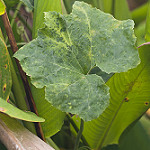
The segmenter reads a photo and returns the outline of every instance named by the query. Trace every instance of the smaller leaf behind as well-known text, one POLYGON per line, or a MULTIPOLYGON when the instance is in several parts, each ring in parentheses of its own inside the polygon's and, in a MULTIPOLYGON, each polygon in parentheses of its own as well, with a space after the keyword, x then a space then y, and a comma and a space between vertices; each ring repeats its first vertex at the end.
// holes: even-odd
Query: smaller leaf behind
POLYGON ((34 0, 19 0, 21 1, 32 11, 34 7, 34 0))

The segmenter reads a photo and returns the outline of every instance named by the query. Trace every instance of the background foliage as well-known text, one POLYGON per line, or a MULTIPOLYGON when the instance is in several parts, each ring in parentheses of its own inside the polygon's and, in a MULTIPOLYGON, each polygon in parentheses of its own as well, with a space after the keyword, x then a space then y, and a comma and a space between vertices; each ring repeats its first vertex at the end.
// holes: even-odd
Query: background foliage
MULTIPOLYGON (((119 73, 111 74, 111 78, 106 83, 110 88, 110 93, 111 95, 109 107, 103 112, 103 114, 96 119, 85 123, 83 133, 80 144, 80 149, 88 149, 87 147, 95 149, 111 150, 113 149, 126 150, 124 149, 133 150, 145 150, 150 149, 149 140, 150 142, 149 124, 148 113, 144 114, 149 107, 150 97, 150 81, 149 77, 150 73, 150 64, 149 45, 146 45, 138 49, 141 61, 141 63, 135 68, 123 73, 119 73)), ((37 31, 44 26, 44 12, 51 11, 56 11, 60 13, 71 13, 74 0, 55 0, 55 2, 50 0, 21 0, 23 1, 15 0, 4 0, 6 7, 6 11, 7 11, 18 47, 21 47, 37 37, 37 31)), ((57 150, 58 148, 69 149, 73 149, 76 135, 79 129, 80 122, 80 118, 75 115, 73 117, 53 107, 45 98, 45 87, 41 89, 37 89, 30 81, 30 78, 28 78, 35 103, 40 117, 44 118, 45 122, 41 123, 42 129, 47 142, 57 150)), ((27 100, 21 77, 19 76, 18 69, 15 63, 2 21, 0 16, 0 27, 2 31, 0 34, 1 39, 0 40, 1 53, 0 58, 0 101, 3 101, 0 106, 0 110, 2 113, 6 109, 10 110, 9 105, 4 109, 2 105, 5 100, 14 105, 23 110, 25 115, 25 110, 28 111, 28 107, 25 102, 27 100)), ((135 27, 134 30, 137 37, 136 47, 137 47, 145 42, 149 42, 150 38, 150 14, 149 1, 132 0, 128 1, 124 0, 83 0, 88 3, 89 3, 93 6, 98 8, 105 12, 112 14, 117 20, 133 19, 135 23, 135 27)), ((35 134, 35 126, 29 122, 23 121, 23 125, 35 134)), ((5 8, 0 2, 0 15, 4 13, 5 8)), ((11 123, 11 121, 6 119, 3 121, 7 124, 11 123)), ((21 118, 23 120, 27 120, 24 114, 21 118)), ((12 110, 17 113, 17 107, 12 110)), ((0 116, 1 120, 3 120, 4 116, 0 116)), ((98 69, 100 76, 102 73, 98 69)), ((3 144, 1 148, 5 149, 3 144)), ((18 116, 14 116, 12 117, 19 118, 18 116)), ((11 116, 11 112, 7 114, 11 116)), ((33 120, 33 116, 29 117, 33 120)), ((37 117, 36 119, 42 119, 37 117)))

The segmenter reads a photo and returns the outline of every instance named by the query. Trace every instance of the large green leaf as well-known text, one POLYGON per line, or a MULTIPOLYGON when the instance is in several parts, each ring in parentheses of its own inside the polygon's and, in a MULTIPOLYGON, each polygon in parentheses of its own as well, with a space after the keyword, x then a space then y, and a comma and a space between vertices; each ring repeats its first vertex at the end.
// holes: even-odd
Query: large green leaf
POLYGON ((14 118, 15 118, 27 121, 34 122, 42 122, 46 121, 44 119, 37 116, 33 113, 28 111, 23 111, 14 106, 10 104, 6 101, 1 98, 0 99, 0 112, 2 112, 9 115, 10 116, 14 118))
POLYGON ((76 2, 74 5, 72 14, 65 16, 63 16, 55 12, 51 12, 45 13, 45 23, 46 27, 40 30, 38 38, 34 40, 22 48, 14 55, 20 62, 25 72, 30 76, 31 76, 32 82, 37 88, 41 88, 46 87, 46 99, 59 109, 66 112, 77 114, 82 118, 87 121, 97 118, 105 109, 108 105, 109 95, 109 89, 105 84, 102 78, 94 74, 89 74, 91 70, 95 67, 95 63, 102 71, 109 73, 126 71, 134 67, 139 63, 138 52, 135 47, 135 37, 133 33, 133 23, 131 20, 123 21, 119 21, 115 19, 110 15, 106 14, 95 8, 92 8, 88 5, 82 2, 76 2), (97 18, 98 22, 93 18, 97 18))
MULTIPOLYGON (((109 144, 117 144, 120 136, 123 131, 132 123, 136 120, 149 108, 150 96, 150 77, 149 79, 150 73, 150 54, 149 52, 150 46, 144 46, 139 49, 140 56, 141 60, 141 64, 136 68, 124 73, 117 73, 112 76, 108 81, 107 84, 110 88, 110 93, 111 97, 109 106, 99 118, 94 120, 90 122, 86 122, 85 125, 84 129, 83 134, 85 138, 89 143, 89 145, 93 148, 102 149, 100 148, 109 144)), ((75 123, 79 126, 79 122, 77 118, 75 116, 74 119, 75 123)))
POLYGON ((10 67, 9 60, 9 56, 8 58, 9 52, 8 54, 7 48, 3 40, 0 37, 0 97, 4 99, 4 100, 8 100, 11 89, 11 83, 12 85, 11 76, 10 67))
POLYGON ((54 0, 34 0, 34 11, 33 26, 32 35, 34 39, 37 35, 37 33, 38 29, 44 27, 43 20, 44 22, 44 12, 50 11, 54 11, 61 12, 62 10, 61 4, 61 0, 55 0, 55 3, 54 0))

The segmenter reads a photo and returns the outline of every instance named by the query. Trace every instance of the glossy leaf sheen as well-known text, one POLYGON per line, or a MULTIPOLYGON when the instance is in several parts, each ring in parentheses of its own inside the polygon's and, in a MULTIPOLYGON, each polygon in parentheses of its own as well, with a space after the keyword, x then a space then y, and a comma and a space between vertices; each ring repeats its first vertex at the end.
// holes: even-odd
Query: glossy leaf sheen
POLYGON ((46 99, 52 103, 56 107, 63 111, 77 114, 86 121, 88 121, 98 117, 105 109, 108 105, 109 101, 109 89, 105 84, 102 78, 94 74, 89 74, 95 64, 103 71, 108 73, 115 72, 122 72, 134 67, 139 63, 138 52, 135 47, 135 39, 132 28, 133 28, 133 21, 129 20, 125 21, 118 21, 108 14, 106 14, 95 8, 92 8, 88 5, 82 2, 75 2, 72 14, 65 16, 60 15, 59 13, 53 12, 45 13, 45 28, 40 30, 38 38, 34 40, 22 48, 14 55, 20 62, 24 70, 31 78, 34 85, 38 88, 46 87, 46 99), (99 22, 95 21, 96 17, 99 22))

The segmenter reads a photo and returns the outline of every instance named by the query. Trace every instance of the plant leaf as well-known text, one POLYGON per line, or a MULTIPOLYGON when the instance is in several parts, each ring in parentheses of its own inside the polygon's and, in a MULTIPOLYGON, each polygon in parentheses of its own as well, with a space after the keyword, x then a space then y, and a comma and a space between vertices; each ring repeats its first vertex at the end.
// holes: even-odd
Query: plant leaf
POLYGON ((0 112, 2 112, 10 116, 11 117, 27 121, 34 122, 42 122, 46 121, 44 119, 37 116, 33 113, 28 111, 23 111, 14 106, 10 104, 6 101, 1 98, 0 99, 0 112))
POLYGON ((66 114, 52 106, 46 99, 45 101, 45 93, 44 89, 39 89, 35 88, 32 84, 31 88, 32 94, 33 96, 34 94, 34 98, 38 112, 39 116, 43 117, 45 120, 46 121, 41 123, 41 124, 43 132, 45 137, 50 137, 57 133, 61 128, 63 124, 64 120, 66 114))
POLYGON ((34 7, 34 0, 19 0, 21 1, 32 11, 34 7))
POLYGON ((126 0, 115 0, 114 4, 115 2, 115 6, 114 15, 116 19, 123 20, 131 18, 131 14, 129 9, 128 4, 126 0))
POLYGON ((8 100, 11 89, 12 82, 11 77, 10 67, 8 53, 7 48, 3 40, 0 37, 0 97, 4 99, 4 100, 8 100))
POLYGON ((147 14, 146 21, 146 30, 145 39, 148 43, 150 40, 150 2, 147 3, 149 3, 148 6, 147 14))
POLYGON ((33 24, 32 36, 33 38, 37 37, 37 33, 38 29, 44 27, 44 22, 43 24, 44 18, 44 12, 50 11, 54 11, 61 12, 62 10, 61 4, 61 0, 55 0, 55 3, 54 0, 44 0, 44 3, 43 0, 34 0, 34 9, 35 7, 34 11, 33 24))
MULTIPOLYGON (((93 148, 100 149, 104 146, 111 144, 117 144, 120 136, 125 129, 132 123, 136 120, 149 108, 150 104, 150 77, 149 79, 150 71, 150 54, 149 52, 150 46, 147 45, 140 48, 139 49, 140 56, 141 60, 141 64, 136 68, 124 73, 117 73, 112 76, 108 81, 106 84, 110 87, 110 93, 111 97, 109 106, 100 117, 90 122, 85 122, 84 127, 83 135, 88 142, 92 149, 93 148)), ((74 121, 78 126, 79 128, 79 123, 78 118, 74 117, 74 121)))
POLYGON ((4 0, 0 0, 0 15, 3 15, 5 12, 6 7, 3 1, 4 0))
POLYGON ((125 130, 121 136, 121 138, 119 140, 119 150, 146 150, 150 149, 150 136, 148 135, 148 131, 146 131, 146 130, 142 124, 143 124, 142 120, 138 121, 132 128, 130 126, 125 130))
MULTIPOLYGON (((65 113, 59 110, 54 107, 46 100, 45 99, 45 89, 40 89, 34 88, 36 87, 31 84, 30 84, 32 95, 34 99, 38 113, 41 117, 45 118, 45 122, 41 123, 42 129, 45 137, 50 137, 58 132, 61 128, 63 124, 65 116, 65 113)), ((49 11, 54 11, 61 12, 62 10, 61 5, 61 1, 59 0, 55 0, 55 2, 52 0, 35 0, 34 3, 35 4, 34 9, 33 34, 33 38, 36 38, 37 34, 37 30, 42 27, 43 27, 44 13, 44 12, 49 11)))
POLYGON ((63 16, 55 12, 51 12, 45 13, 45 23, 46 27, 40 30, 38 38, 25 46, 18 51, 15 56, 20 62, 24 70, 31 78, 32 82, 37 88, 41 88, 45 87, 46 100, 59 109, 66 112, 77 114, 86 121, 88 121, 98 117, 105 109, 108 105, 109 95, 109 89, 105 84, 102 78, 94 74, 89 74, 95 64, 103 71, 108 73, 126 71, 134 67, 139 63, 138 52, 135 47, 135 39, 132 28, 134 23, 130 20, 126 21, 118 21, 110 15, 106 14, 95 8, 92 8, 88 5, 82 2, 75 2, 72 14, 65 16, 63 16), (93 18, 97 18, 100 23, 95 22, 93 18))

